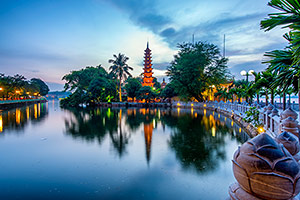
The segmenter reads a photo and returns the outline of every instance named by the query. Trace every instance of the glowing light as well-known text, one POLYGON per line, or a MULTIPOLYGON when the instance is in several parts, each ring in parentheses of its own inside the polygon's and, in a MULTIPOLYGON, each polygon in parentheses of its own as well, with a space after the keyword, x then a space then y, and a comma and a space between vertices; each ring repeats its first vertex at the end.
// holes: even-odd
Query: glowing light
POLYGON ((109 107, 106 113, 108 118, 110 118, 111 114, 111 109, 109 107))
POLYGON ((212 136, 215 137, 216 135, 216 128, 214 127, 212 127, 212 136))
POLYGON ((41 107, 40 103, 38 103, 38 117, 40 117, 41 107))
POLYGON ((16 91, 16 94, 20 94, 20 91, 16 91))
POLYGON ((206 107, 206 104, 204 104, 204 107, 206 107))
POLYGON ((28 120, 30 116, 30 114, 29 110, 30 112, 28 105, 26 108, 26 115, 28 120))
POLYGON ((29 93, 31 92, 26 92, 27 95, 31 94, 29 93))
POLYGON ((34 93, 35 97, 38 93, 34 93))
POLYGON ((197 117, 197 113, 195 113, 195 117, 197 117))
POLYGON ((4 90, 2 89, 4 88, 0 87, 0 91, 4 90))
POLYGON ((37 112, 38 108, 37 110, 37 104, 34 104, 34 118, 37 119, 37 115, 38 111, 37 112))
POLYGON ((19 108, 17 109, 16 110, 16 123, 19 124, 20 124, 21 116, 21 112, 19 108))
POLYGON ((3 132, 3 122, 2 115, 0 115, 0 132, 3 132))
POLYGON ((233 128, 234 123, 232 119, 231 125, 233 128))
POLYGON ((218 114, 218 118, 220 118, 220 114, 218 114))
POLYGON ((192 108, 194 105, 195 104, 191 104, 192 108))
POLYGON ((180 115, 180 108, 179 107, 177 108, 178 116, 180 115))
POLYGON ((264 128, 262 127, 258 127, 258 132, 261 133, 265 132, 264 128))
POLYGON ((239 133, 241 133, 241 128, 239 128, 239 133))
POLYGON ((177 103, 177 106, 180 106, 180 103, 177 103))
POLYGON ((204 116, 206 116, 206 109, 204 109, 204 116))

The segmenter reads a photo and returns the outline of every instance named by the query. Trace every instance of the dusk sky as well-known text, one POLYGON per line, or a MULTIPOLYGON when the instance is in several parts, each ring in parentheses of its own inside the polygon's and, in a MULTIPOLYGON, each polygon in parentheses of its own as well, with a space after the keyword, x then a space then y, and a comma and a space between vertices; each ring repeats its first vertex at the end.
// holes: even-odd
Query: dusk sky
POLYGON ((277 29, 267 32, 260 30, 259 23, 266 15, 277 11, 267 6, 268 0, 184 0, 51 0, 0 0, 0 72, 8 75, 21 74, 28 78, 38 77, 47 82, 52 90, 61 90, 64 82, 60 79, 68 72, 88 66, 95 66, 100 64, 108 70, 109 66, 108 60, 112 58, 113 54, 123 53, 130 58, 128 64, 134 68, 133 75, 137 76, 142 72, 143 54, 148 40, 153 56, 154 77, 164 77, 168 65, 172 60, 177 51, 177 43, 191 42, 193 33, 196 41, 206 41, 217 45, 222 49, 223 35, 226 34, 226 55, 229 59, 228 67, 237 80, 242 78, 239 74, 241 70, 252 70, 259 71, 263 70, 266 66, 261 64, 264 52, 283 48, 286 44, 282 36, 285 30, 277 29))

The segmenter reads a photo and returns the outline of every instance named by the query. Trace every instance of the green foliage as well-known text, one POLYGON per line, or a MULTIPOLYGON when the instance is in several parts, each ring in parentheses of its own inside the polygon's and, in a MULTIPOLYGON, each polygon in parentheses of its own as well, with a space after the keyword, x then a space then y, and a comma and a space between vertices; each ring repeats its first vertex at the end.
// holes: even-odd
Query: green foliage
POLYGON ((61 107, 76 107, 82 104, 89 104, 97 102, 103 102, 107 101, 109 102, 117 95, 116 86, 116 82, 110 79, 109 75, 101 65, 100 65, 96 67, 87 67, 83 69, 76 71, 72 71, 71 73, 64 76, 63 79, 67 81, 64 86, 65 90, 74 91, 72 95, 62 100, 61 101, 61 107))
POLYGON ((175 91, 175 86, 171 83, 170 83, 166 85, 165 88, 161 91, 160 96, 161 97, 165 100, 165 99, 170 98, 177 96, 176 89, 175 91))
POLYGON ((122 90, 121 88, 122 80, 126 80, 129 77, 131 77, 129 70, 133 70, 133 68, 127 65, 129 64, 125 63, 130 59, 124 55, 119 53, 117 57, 117 55, 113 55, 114 57, 114 59, 110 59, 109 62, 110 63, 112 64, 109 69, 111 70, 110 73, 110 75, 111 77, 119 80, 119 99, 120 103, 122 101, 121 90, 122 90))
POLYGON ((142 86, 142 85, 138 78, 130 78, 127 80, 127 84, 125 86, 127 92, 127 96, 131 98, 136 98, 138 96, 138 92, 139 90, 142 86))
POLYGON ((198 42, 194 44, 189 43, 179 44, 179 53, 174 56, 174 60, 168 68, 167 74, 170 78, 171 82, 175 85, 176 92, 184 99, 196 98, 199 102, 204 100, 202 93, 206 90, 212 85, 217 85, 226 82, 230 75, 226 65, 228 60, 228 59, 221 56, 220 51, 217 46, 207 43, 202 42, 198 42))
POLYGON ((154 77, 153 80, 154 85, 153 86, 154 88, 159 89, 161 88, 161 85, 158 81, 156 77, 154 77))
POLYGON ((17 74, 13 76, 7 76, 4 74, 0 74, 0 86, 2 89, 2 91, 0 91, 0 95, 1 97, 12 98, 21 96, 26 97, 29 95, 33 95, 35 93, 40 93, 41 95, 45 95, 48 93, 49 89, 47 85, 40 79, 36 78, 31 79, 29 82, 24 76, 17 74), (17 95, 16 91, 20 91, 19 95, 18 93, 17 95))
POLYGON ((153 89, 152 87, 148 86, 144 86, 139 89, 137 98, 141 100, 145 100, 148 103, 153 100, 157 97, 157 95, 153 89))
POLYGON ((30 81, 31 84, 36 86, 36 88, 38 88, 40 95, 44 96, 48 94, 49 90, 49 88, 45 83, 45 82, 40 79, 36 78, 32 78, 30 81))
POLYGON ((256 127, 262 126, 261 122, 259 120, 259 112, 256 107, 250 107, 248 111, 245 112, 246 116, 243 120, 248 123, 251 123, 256 127))

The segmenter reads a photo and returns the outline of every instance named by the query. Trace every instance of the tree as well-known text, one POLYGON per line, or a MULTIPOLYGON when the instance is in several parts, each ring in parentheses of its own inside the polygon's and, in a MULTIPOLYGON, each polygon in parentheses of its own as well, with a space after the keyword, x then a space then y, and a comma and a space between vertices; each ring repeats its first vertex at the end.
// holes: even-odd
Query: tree
POLYGON ((173 60, 168 68, 167 73, 171 80, 174 84, 176 91, 183 99, 187 99, 194 98, 200 102, 204 100, 203 92, 208 89, 212 85, 217 85, 226 82, 230 76, 229 72, 226 65, 228 59, 221 56, 220 51, 217 46, 207 43, 202 42, 198 42, 194 44, 188 43, 179 44, 179 53, 175 55, 173 60))
POLYGON ((144 86, 140 88, 138 92, 138 99, 143 100, 147 101, 145 102, 147 103, 151 102, 150 101, 155 99, 157 95, 156 94, 153 90, 152 87, 148 86, 144 86))
POLYGON ((109 69, 111 70, 110 74, 111 73, 113 77, 117 78, 119 81, 119 101, 122 102, 122 98, 121 89, 122 80, 126 80, 128 78, 126 77, 131 77, 131 75, 129 72, 129 70, 133 70, 133 68, 129 66, 125 63, 130 59, 123 54, 119 53, 117 57, 117 55, 113 55, 115 59, 111 59, 110 58, 109 63, 113 63, 112 64, 109 69))
POLYGON ((74 107, 78 106, 84 103, 88 104, 93 103, 100 101, 109 101, 116 96, 116 85, 115 81, 109 79, 109 75, 101 65, 95 67, 87 67, 83 69, 76 71, 71 71, 71 73, 64 76, 63 78, 66 82, 64 87, 66 92, 68 90, 74 93, 62 101, 61 102, 62 107, 70 107, 68 106, 74 107))
MULTIPOLYGON (((261 28, 265 30, 265 31, 269 31, 276 27, 281 26, 284 28, 289 28, 290 32, 284 36, 290 43, 288 47, 290 49, 285 52, 277 52, 280 53, 288 53, 288 57, 291 57, 292 64, 286 67, 284 71, 280 73, 280 77, 286 80, 291 79, 292 84, 294 88, 298 90, 298 97, 299 103, 300 101, 300 70, 299 66, 300 62, 300 4, 298 0, 272 0, 267 4, 281 12, 269 14, 269 17, 261 21, 261 28)), ((279 60, 282 55, 285 59, 284 54, 277 54, 279 60)), ((299 104, 299 110, 300 108, 300 103, 299 104)))
POLYGON ((48 86, 45 82, 38 78, 33 78, 30 80, 30 84, 35 85, 38 89, 39 94, 43 96, 47 95, 49 91, 49 87, 48 86))
POLYGON ((138 96, 138 92, 139 90, 142 86, 141 82, 137 79, 139 78, 128 78, 127 83, 125 86, 127 92, 127 96, 133 99, 137 97, 138 96))
POLYGON ((175 87, 172 83, 171 81, 171 83, 167 84, 163 90, 161 91, 160 95, 163 99, 163 100, 167 99, 171 99, 172 97, 177 96, 177 93, 175 91, 175 87))

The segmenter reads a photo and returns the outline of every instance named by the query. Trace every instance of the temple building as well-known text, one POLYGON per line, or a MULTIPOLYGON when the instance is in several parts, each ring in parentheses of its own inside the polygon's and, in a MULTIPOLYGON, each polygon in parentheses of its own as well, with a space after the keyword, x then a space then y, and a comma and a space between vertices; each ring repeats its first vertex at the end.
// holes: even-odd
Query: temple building
POLYGON ((161 89, 164 89, 166 87, 167 83, 166 83, 164 78, 163 77, 163 82, 161 84, 161 89))
POLYGON ((144 62, 144 66, 143 81, 142 86, 148 86, 153 87, 154 84, 153 81, 152 73, 153 75, 152 69, 151 50, 149 48, 149 44, 147 41, 147 47, 145 51, 144 62))

